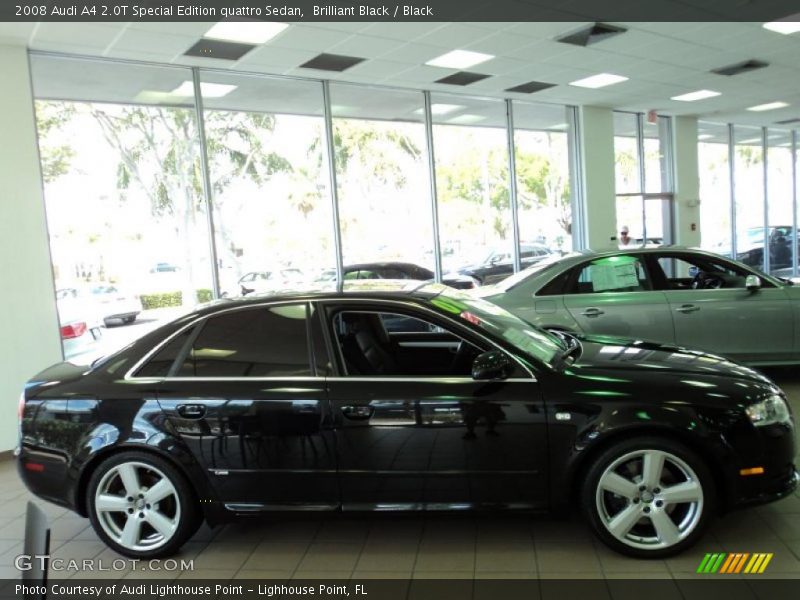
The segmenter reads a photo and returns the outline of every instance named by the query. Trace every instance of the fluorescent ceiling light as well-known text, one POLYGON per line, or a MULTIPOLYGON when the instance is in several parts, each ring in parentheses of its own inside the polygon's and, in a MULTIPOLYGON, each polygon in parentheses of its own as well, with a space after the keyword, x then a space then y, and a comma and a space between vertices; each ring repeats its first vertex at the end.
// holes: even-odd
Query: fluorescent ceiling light
POLYGON ((148 90, 141 90, 134 98, 134 102, 139 103, 175 103, 176 101, 175 95, 169 92, 148 90))
POLYGON ((554 125, 549 129, 554 129, 561 130, 565 129, 568 127, 567 123, 561 123, 554 125))
POLYGON ((763 141, 761 137, 756 137, 747 139, 743 140, 740 140, 735 143, 739 144, 745 144, 760 143, 763 141))
MULTIPOLYGON (((209 98, 216 98, 225 96, 239 86, 233 85, 201 82, 200 87, 202 96, 209 98)), ((192 96, 194 93, 194 87, 192 81, 185 81, 170 93, 178 96, 192 96)))
MULTIPOLYGON (((443 115, 450 113, 456 110, 466 108, 462 105, 446 104, 435 103, 431 105, 431 113, 438 116, 443 115)), ((421 108, 415 110, 414 114, 422 115, 425 110, 421 108)))
POLYGON ((601 73, 596 75, 595 75, 571 82, 569 85, 580 87, 595 89, 619 83, 628 80, 628 78, 623 76, 607 73, 601 73))
POLYGON ((440 67, 458 69, 465 69, 485 62, 494 58, 494 55, 464 50, 454 50, 431 60, 426 62, 425 65, 440 67))
POLYGON ((753 106, 746 109, 748 110, 757 112, 773 110, 787 107, 789 104, 785 102, 778 101, 774 102, 753 106))
POLYGON ((763 28, 786 35, 800 32, 800 13, 788 17, 784 20, 769 22, 763 24, 763 28))
POLYGON ((704 140, 711 139, 715 136, 712 134, 702 134, 698 136, 699 141, 700 140, 704 140))
POLYGON ((672 97, 672 100, 688 102, 701 100, 714 97, 721 95, 719 92, 704 89, 672 97))
POLYGON ((448 120, 449 123, 467 125, 476 123, 482 121, 486 119, 486 117, 478 115, 470 114, 462 114, 448 120))
POLYGON ((262 44, 268 41, 286 29, 289 25, 285 23, 273 22, 240 22, 227 21, 215 23, 202 37, 213 39, 252 44, 262 44))

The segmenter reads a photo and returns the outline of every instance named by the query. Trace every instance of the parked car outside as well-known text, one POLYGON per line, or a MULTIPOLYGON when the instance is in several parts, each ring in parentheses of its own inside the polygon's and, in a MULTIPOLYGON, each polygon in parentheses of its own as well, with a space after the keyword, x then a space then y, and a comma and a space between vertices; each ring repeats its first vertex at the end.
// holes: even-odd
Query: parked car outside
MULTIPOLYGON (((770 271, 774 276, 789 277, 792 273, 792 248, 794 244, 798 244, 798 237, 795 230, 789 225, 769 226, 766 230, 768 241, 770 264, 770 271)), ((737 242, 736 259, 749 266, 759 269, 763 268, 764 255, 765 227, 753 227, 746 230, 745 235, 738 235, 737 242)), ((725 257, 732 258, 732 254, 730 246, 719 245, 714 251, 725 257)))
MULTIPOLYGON (((387 280, 416 280, 422 282, 432 282, 435 277, 434 272, 426 268, 412 263, 396 262, 378 262, 374 263, 363 263, 343 266, 344 281, 387 280)), ((456 289, 473 289, 481 284, 473 277, 453 273, 446 273, 443 277, 443 283, 456 289)), ((325 288, 330 287, 336 282, 336 269, 326 269, 316 278, 315 282, 325 288)))
POLYGON ((580 333, 617 335, 629 338, 655 341, 711 351, 751 364, 762 365, 800 363, 800 290, 789 281, 776 278, 743 264, 702 250, 667 246, 658 248, 615 249, 604 252, 585 252, 543 262, 496 285, 478 291, 482 297, 539 326, 580 333))
MULTIPOLYGON (((455 270, 460 274, 471 276, 484 285, 494 284, 511 275, 514 271, 513 258, 510 249, 494 249, 473 264, 460 267, 455 270)), ((520 259, 523 270, 553 255, 552 251, 547 247, 541 244, 531 244, 523 243, 520 247, 520 259)))
POLYGON ((253 271, 245 274, 238 281, 239 290, 237 295, 245 295, 253 293, 262 293, 296 289, 304 284, 304 277, 302 271, 296 268, 283 268, 266 271, 253 271))
POLYGON ((127 324, 134 322, 143 309, 139 296, 123 292, 116 285, 102 284, 85 286, 60 288, 57 292, 58 298, 68 298, 83 305, 88 311, 96 315, 97 320, 108 326, 116 323, 127 324))
POLYGON ((102 329, 94 313, 88 311, 84 305, 60 289, 57 293, 57 308, 59 319, 60 333, 65 360, 80 364, 87 364, 102 354, 102 329))
POLYGON ((691 547, 718 511, 780 499, 796 488, 794 423, 783 392, 764 375, 720 356, 642 341, 548 333, 493 305, 447 286, 427 284, 402 293, 396 289, 289 295, 221 301, 197 310, 150 333, 87 370, 61 362, 29 380, 21 399, 19 473, 32 493, 89 517, 98 536, 114 551, 144 560, 177 552, 205 520, 213 525, 236 517, 278 510, 561 509, 577 503, 598 538, 615 550, 638 557, 665 557, 691 547), (386 316, 420 321, 428 327, 389 332, 382 326, 386 316), (65 427, 49 427, 54 418, 65 427))
MULTIPOLYGON (((363 263, 344 266, 343 271, 345 280, 369 280, 382 279, 405 280, 415 280, 423 282, 432 282, 435 277, 435 273, 429 269, 412 263, 400 262, 376 262, 372 263, 363 263)), ((473 289, 481 284, 473 277, 456 273, 447 273, 443 275, 443 284, 456 289, 473 289)), ((335 281, 335 270, 333 276, 329 281, 335 281)))

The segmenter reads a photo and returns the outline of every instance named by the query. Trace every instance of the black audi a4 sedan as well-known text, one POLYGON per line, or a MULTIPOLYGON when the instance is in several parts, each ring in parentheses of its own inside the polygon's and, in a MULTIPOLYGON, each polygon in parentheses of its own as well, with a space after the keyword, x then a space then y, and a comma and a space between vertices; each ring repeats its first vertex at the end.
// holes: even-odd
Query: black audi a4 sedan
POLYGON ((171 554, 190 538, 204 519, 213 525, 235 516, 287 510, 430 510, 497 509, 562 510, 572 504, 580 507, 597 536, 615 550, 637 557, 659 557, 677 553, 696 541, 713 515, 730 508, 776 500, 796 488, 793 419, 782 391, 760 373, 719 356, 637 341, 547 333, 496 306, 441 285, 428 284, 406 292, 369 290, 218 301, 167 324, 89 368, 61 362, 37 375, 27 385, 20 402, 21 432, 18 471, 34 494, 88 516, 99 536, 116 552, 143 559, 171 554), (408 331, 385 328, 385 321, 409 323, 408 331))

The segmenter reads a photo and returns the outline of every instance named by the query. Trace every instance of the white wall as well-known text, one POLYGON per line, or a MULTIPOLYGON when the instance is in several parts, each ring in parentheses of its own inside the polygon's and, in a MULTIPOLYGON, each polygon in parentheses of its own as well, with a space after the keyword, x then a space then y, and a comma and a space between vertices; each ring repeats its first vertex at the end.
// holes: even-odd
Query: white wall
POLYGON ((0 96, 0 225, 0 276, 3 282, 0 297, 0 451, 12 450, 17 442, 17 402, 25 381, 45 367, 62 358, 49 251, 27 56, 25 48, 0 45, 0 70, 3 92, 0 96))
POLYGON ((674 210, 675 244, 687 246, 700 246, 699 178, 697 134, 697 119, 692 117, 675 117, 673 121, 673 140, 675 171, 674 176, 675 193, 674 210))
POLYGON ((611 238, 616 237, 616 213, 613 112, 607 108, 584 106, 579 109, 580 113, 581 157, 584 169, 582 182, 585 199, 584 213, 586 217, 585 229, 588 249, 601 250, 613 245, 611 238))

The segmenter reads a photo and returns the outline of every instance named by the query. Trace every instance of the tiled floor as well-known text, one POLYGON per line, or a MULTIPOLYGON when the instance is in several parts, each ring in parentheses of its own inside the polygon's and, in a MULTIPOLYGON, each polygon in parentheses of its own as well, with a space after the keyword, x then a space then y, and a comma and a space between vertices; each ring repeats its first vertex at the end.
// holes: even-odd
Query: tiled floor
MULTIPOLYGON (((615 554, 596 541, 579 519, 562 520, 522 515, 410 515, 406 514, 344 515, 284 515, 270 520, 241 522, 213 530, 204 527, 183 549, 178 558, 194 559, 194 571, 173 572, 141 570, 98 573, 104 578, 268 578, 272 579, 337 578, 508 578, 607 578, 690 578, 706 552, 774 552, 774 557, 767 571, 768 576, 800 578, 800 492, 778 503, 734 513, 716 520, 695 548, 674 559, 648 561, 634 560, 615 554)), ((26 501, 31 497, 18 479, 13 462, 0 463, 0 578, 18 578, 13 559, 21 552, 26 501)), ((52 554, 54 558, 103 558, 106 564, 120 557, 103 546, 86 520, 58 507, 39 501, 50 517, 52 526, 52 554)), ((795 415, 800 415, 800 378, 786 370, 768 372, 790 395, 795 415)), ((90 572, 67 572, 59 576, 92 577, 90 572)))

